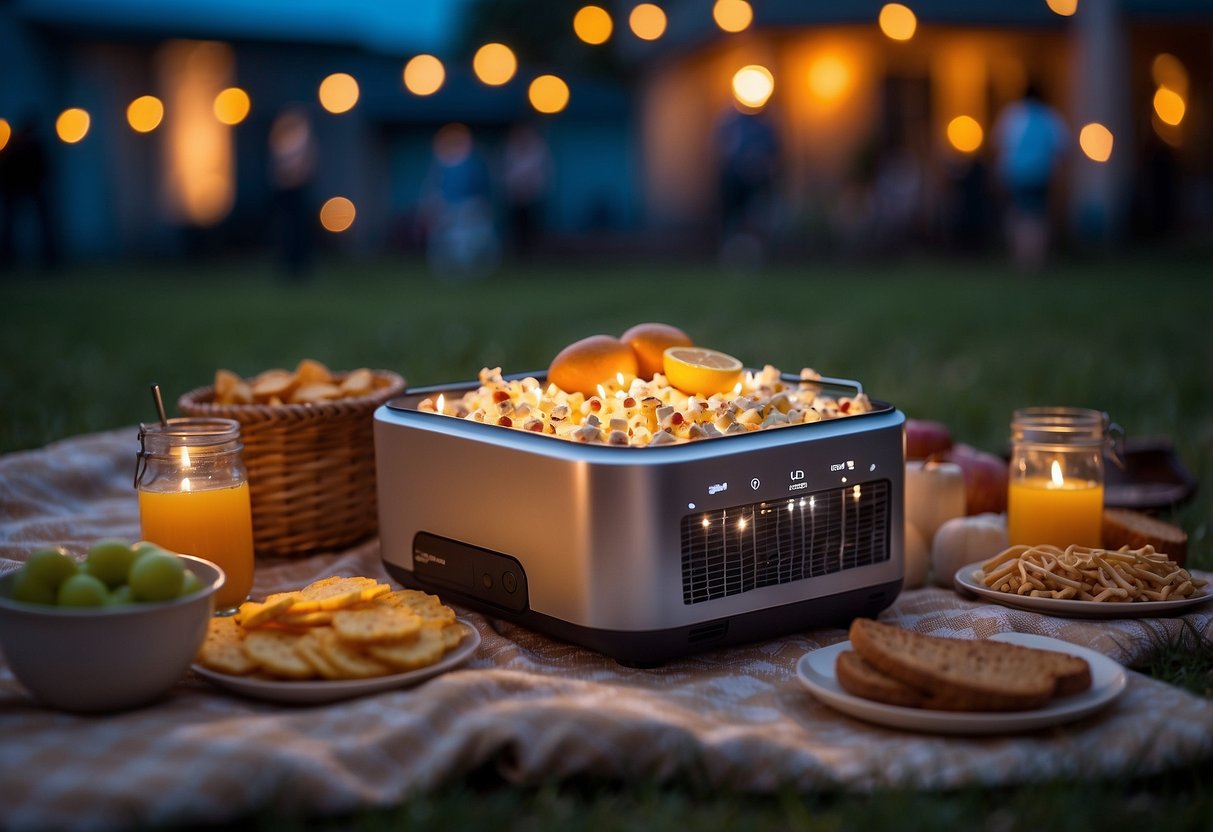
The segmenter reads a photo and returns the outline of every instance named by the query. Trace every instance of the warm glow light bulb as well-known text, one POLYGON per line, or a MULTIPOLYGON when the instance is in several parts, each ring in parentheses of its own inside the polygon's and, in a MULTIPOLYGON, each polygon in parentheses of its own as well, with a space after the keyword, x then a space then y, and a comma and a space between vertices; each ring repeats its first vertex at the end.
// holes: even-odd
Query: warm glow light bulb
POLYGON ((561 112, 567 106, 570 95, 568 85, 561 79, 554 75, 541 75, 532 81, 528 89, 528 98, 533 108, 541 113, 550 114, 561 112))
POLYGON ((753 18, 753 9, 747 0, 716 0, 713 9, 713 18, 719 28, 725 32, 734 33, 743 31, 751 25, 753 18))
POLYGON ((608 12, 600 6, 588 5, 578 10, 574 17, 573 23, 574 31, 577 37, 584 42, 593 45, 598 45, 608 41, 613 29, 613 22, 608 12))
POLYGON ((80 108, 70 108, 63 111, 56 120, 55 127, 58 136, 64 143, 73 144, 79 142, 86 136, 89 130, 91 121, 88 112, 80 108))
POLYGON ((773 92, 774 84, 773 74, 765 67, 760 65, 749 65, 742 68, 735 73, 732 80, 732 88, 733 94, 738 103, 749 109, 760 109, 766 104, 773 92))
POLYGON ((360 89, 356 79, 347 73, 334 73, 327 76, 321 83, 318 90, 318 98, 323 108, 330 113, 337 114, 348 112, 357 104, 360 96, 360 89))
POLYGON ((1095 121, 1084 126, 1080 131, 1079 140, 1080 147, 1086 156, 1096 162, 1106 162, 1111 156, 1114 140, 1113 133, 1105 126, 1095 121))
POLYGON ((638 38, 648 41, 656 40, 664 34, 667 24, 667 18, 665 12, 657 5, 650 3, 641 3, 634 7, 629 16, 629 24, 632 31, 638 38))
POLYGON ((1160 120, 1168 125, 1177 126, 1182 122, 1186 111, 1186 104, 1182 96, 1175 91, 1165 86, 1160 86, 1154 95, 1153 102, 1154 109, 1160 120))
POLYGON ((231 126, 239 124, 248 116, 251 106, 250 98, 245 91, 237 87, 230 87, 221 91, 214 99, 213 109, 215 117, 224 124, 231 126))
POLYGON ((427 54, 420 54, 409 60, 403 69, 403 82, 406 88, 412 93, 419 96, 428 96, 438 91, 442 86, 445 80, 445 67, 437 57, 427 54))
POLYGON ((505 84, 513 78, 517 69, 517 60, 513 51, 506 45, 499 43, 489 43, 480 47, 475 54, 473 60, 473 70, 480 81, 491 86, 499 86, 505 84))
POLYGON ((356 215, 355 207, 352 201, 345 197, 337 196, 327 200, 321 208, 319 217, 322 227, 331 232, 336 233, 344 232, 352 226, 356 215))
POLYGON ((917 20, 913 11, 905 5, 898 3, 889 3, 883 6, 879 14, 878 21, 881 31, 892 40, 905 41, 911 39, 916 31, 917 20))
POLYGON ((1078 0, 1046 0, 1047 6, 1055 13, 1061 16, 1073 16, 1077 10, 1078 0))
POLYGON ((157 97, 150 95, 144 95, 133 100, 128 106, 126 113, 128 123, 133 130, 142 133, 150 132, 158 127, 162 121, 164 113, 163 103, 157 97))
POLYGON ((11 136, 12 131, 9 123, 6 119, 0 118, 0 150, 2 150, 7 144, 11 136))
POLYGON ((980 148, 984 138, 984 132, 982 127, 975 119, 967 115, 962 115, 954 118, 949 122, 946 131, 949 143, 957 150, 963 153, 971 153, 980 148))

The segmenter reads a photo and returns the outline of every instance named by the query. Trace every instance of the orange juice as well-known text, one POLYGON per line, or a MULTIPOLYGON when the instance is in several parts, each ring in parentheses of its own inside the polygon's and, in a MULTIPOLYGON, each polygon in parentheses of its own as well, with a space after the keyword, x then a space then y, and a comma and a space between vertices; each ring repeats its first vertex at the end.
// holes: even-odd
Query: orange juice
POLYGON ((1008 538, 1011 545, 1030 545, 1051 544, 1062 548, 1074 544, 1090 547, 1100 547, 1104 487, 1095 481, 1066 479, 1062 484, 1045 477, 1037 477, 1011 481, 1008 492, 1008 538))
POLYGON ((196 556, 215 562, 226 574, 226 582, 216 597, 216 608, 220 610, 235 608, 248 596, 253 582, 254 557, 249 488, 245 481, 235 486, 202 490, 151 491, 139 489, 141 528, 143 538, 172 551, 196 556))

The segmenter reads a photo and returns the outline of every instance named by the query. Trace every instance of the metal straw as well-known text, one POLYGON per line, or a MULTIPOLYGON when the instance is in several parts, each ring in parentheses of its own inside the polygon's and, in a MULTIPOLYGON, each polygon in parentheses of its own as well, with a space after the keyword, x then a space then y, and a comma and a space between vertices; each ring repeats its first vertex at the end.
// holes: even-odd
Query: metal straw
POLYGON ((167 427, 167 417, 159 385, 158 383, 152 383, 150 386, 159 420, 162 427, 167 427))

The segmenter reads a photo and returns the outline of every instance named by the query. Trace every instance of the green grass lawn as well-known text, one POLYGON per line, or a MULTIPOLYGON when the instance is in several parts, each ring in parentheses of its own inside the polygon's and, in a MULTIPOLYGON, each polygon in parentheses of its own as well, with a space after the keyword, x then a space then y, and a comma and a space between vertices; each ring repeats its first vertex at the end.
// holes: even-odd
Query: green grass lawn
MULTIPOLYGON (((1128 255, 1061 264, 1030 278, 990 262, 922 261, 883 265, 808 263, 755 275, 726 274, 709 265, 555 265, 511 270, 477 282, 442 282, 409 262, 327 263, 305 285, 287 285, 260 261, 110 266, 0 279, 0 453, 35 447, 73 434, 134 425, 154 417, 147 384, 160 382, 171 408, 178 394, 210 382, 215 368, 226 367, 245 375, 312 356, 339 370, 365 366, 395 369, 416 385, 473 378, 483 365, 512 371, 542 369, 565 343, 595 332, 618 333, 639 320, 663 320, 682 326, 700 343, 730 352, 748 363, 861 379, 872 396, 892 402, 910 416, 944 421, 958 439, 998 453, 1006 448, 1011 410, 1027 405, 1073 405, 1105 409, 1130 435, 1172 438, 1183 464, 1203 483, 1213 482, 1213 289, 1203 254, 1128 255)), ((517 791, 494 783, 451 786, 392 812, 344 820, 365 827, 459 828, 511 817, 510 828, 617 828, 632 816, 638 829, 690 824, 703 829, 998 828, 1056 827, 1063 817, 1069 829, 1206 828, 1213 813, 1213 763, 1193 772, 1159 780, 942 795, 883 795, 881 799, 787 795, 768 799, 701 793, 690 785, 661 790, 586 786, 517 791)), ((1213 569, 1213 491, 1205 486, 1192 500, 1163 516, 1181 524, 1191 536, 1189 565, 1213 569)), ((1213 696, 1208 656, 1175 648, 1150 668, 1159 677, 1213 696)))

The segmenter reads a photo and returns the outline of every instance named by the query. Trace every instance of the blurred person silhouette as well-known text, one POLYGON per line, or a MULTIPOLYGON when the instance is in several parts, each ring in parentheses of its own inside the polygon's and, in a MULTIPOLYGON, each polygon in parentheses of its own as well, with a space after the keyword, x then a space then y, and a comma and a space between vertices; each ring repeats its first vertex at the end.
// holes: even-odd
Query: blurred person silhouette
POLYGON ((1022 99, 1007 106, 999 115, 993 127, 993 144, 997 154, 996 171, 999 182, 1010 200, 1006 229, 1014 262, 1023 269, 1034 271, 1044 265, 1051 245, 1049 210, 1051 193, 1068 138, 1067 128, 1056 110, 1044 102, 1038 84, 1030 81, 1022 99))
POLYGON ((510 241, 514 254, 524 260, 534 253, 539 231, 539 212, 551 178, 552 162, 547 142, 534 125, 523 123, 515 126, 508 134, 504 154, 503 183, 507 205, 510 241))
POLYGON ((714 132, 719 178, 718 182, 721 217, 721 258, 728 262, 741 265, 759 265, 764 257, 773 225, 774 203, 774 185, 778 169, 780 148, 776 129, 766 109, 756 110, 730 105, 718 120, 714 132))
POLYGON ((312 266, 313 232, 310 189, 316 166, 316 152, 311 123, 303 108, 293 107, 285 110, 276 117, 269 132, 270 168, 276 226, 282 266, 287 276, 295 280, 303 279, 312 266))
POLYGON ((427 260, 434 271, 447 275, 481 275, 495 268, 500 258, 500 244, 494 224, 488 168, 477 150, 470 129, 462 123, 451 123, 440 128, 433 141, 433 158, 426 182, 422 208, 426 229, 427 260))
POLYGON ((16 262, 16 249, 20 217, 24 209, 29 208, 38 227, 41 261, 44 269, 53 270, 59 265, 58 237, 52 200, 51 163, 40 127, 38 115, 31 111, 22 116, 4 148, 0 152, 0 272, 13 267, 16 262))

